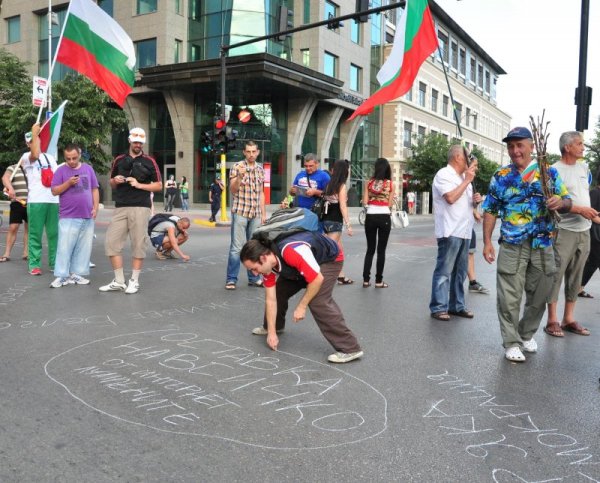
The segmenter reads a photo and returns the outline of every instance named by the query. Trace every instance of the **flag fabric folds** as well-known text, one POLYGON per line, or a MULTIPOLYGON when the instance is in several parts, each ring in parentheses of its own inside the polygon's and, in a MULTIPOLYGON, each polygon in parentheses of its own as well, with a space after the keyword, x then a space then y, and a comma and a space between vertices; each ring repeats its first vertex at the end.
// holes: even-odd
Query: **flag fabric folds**
POLYGON ((104 90, 119 106, 123 107, 127 96, 132 90, 135 79, 135 68, 136 60, 133 42, 120 25, 91 0, 71 0, 60 41, 58 46, 56 60, 86 76, 100 88, 104 90))
POLYGON ((40 142, 40 151, 51 155, 56 159, 58 159, 58 141, 60 134, 62 124, 62 120, 64 112, 64 108, 68 101, 66 99, 47 121, 42 126, 39 134, 40 142))
POLYGON ((356 116, 370 114, 376 105, 381 105, 398 98, 405 94, 411 87, 423 62, 438 47, 438 42, 433 21, 427 0, 407 0, 404 11, 396 26, 396 30, 392 49, 390 54, 377 75, 377 79, 381 86, 376 92, 362 103, 347 120, 351 120, 356 116))

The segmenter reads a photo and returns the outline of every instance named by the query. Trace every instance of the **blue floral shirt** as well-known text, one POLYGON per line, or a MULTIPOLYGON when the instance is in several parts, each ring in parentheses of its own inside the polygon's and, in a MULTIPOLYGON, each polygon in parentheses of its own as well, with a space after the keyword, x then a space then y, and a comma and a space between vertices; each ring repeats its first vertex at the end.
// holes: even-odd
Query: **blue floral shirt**
MULTIPOLYGON (((535 170, 532 182, 525 181, 516 167, 512 164, 506 167, 499 168, 494 174, 490 182, 489 191, 483 204, 483 210, 502 219, 500 241, 512 244, 520 244, 530 238, 532 249, 551 247, 555 228, 546 206, 539 177, 539 170, 535 170)), ((563 198, 570 198, 567 190, 556 169, 550 166, 547 171, 552 181, 553 193, 563 198)))

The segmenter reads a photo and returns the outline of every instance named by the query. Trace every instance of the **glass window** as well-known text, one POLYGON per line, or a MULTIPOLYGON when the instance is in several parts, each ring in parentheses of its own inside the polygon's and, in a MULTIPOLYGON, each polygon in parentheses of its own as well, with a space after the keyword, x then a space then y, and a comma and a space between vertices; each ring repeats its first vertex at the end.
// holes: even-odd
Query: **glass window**
POLYGON ((470 108, 466 108, 465 121, 465 126, 469 127, 470 125, 471 112, 470 108))
POLYGON ((451 44, 450 51, 451 61, 451 65, 454 69, 458 69, 458 46, 456 42, 452 41, 451 44))
POLYGON ((439 46, 443 56, 444 62, 448 62, 449 57, 448 48, 448 36, 444 33, 442 31, 438 31, 438 36, 439 46))
POLYGON ((157 1, 159 0, 137 0, 137 6, 136 11, 138 15, 143 14, 155 12, 157 11, 157 1))
POLYGON ((421 82, 419 84, 419 93, 418 102, 421 107, 425 107, 426 101, 425 102, 426 96, 426 84, 421 82))
POLYGON ((338 57, 326 51, 325 50, 324 57, 324 74, 328 75, 332 77, 337 77, 337 69, 338 57))
POLYGON ((361 42, 361 23, 360 23, 355 20, 351 20, 351 25, 350 23, 351 29, 351 39, 353 43, 360 44, 361 42))
POLYGON ((21 41, 21 27, 20 16, 17 16, 6 19, 7 29, 7 43, 13 43, 21 41))
POLYGON ((153 66, 156 65, 156 38, 139 41, 134 43, 136 51, 136 69, 153 66))
POLYGON ((456 114, 457 117, 460 121, 462 118, 462 109, 463 107, 461 103, 455 102, 454 107, 456 114))
POLYGON ((480 64, 478 64, 477 74, 478 73, 477 83, 480 88, 483 88, 483 66, 480 64))
MULTIPOLYGON (((38 45, 38 75, 44 77, 48 77, 48 59, 49 55, 48 50, 48 39, 49 35, 47 17, 45 13, 38 15, 38 36, 39 40, 38 45)), ((54 9, 54 13, 58 16, 59 25, 52 24, 50 36, 52 43, 52 52, 49 58, 53 58, 66 15, 67 10, 66 7, 61 9, 54 9)), ((75 71, 57 62, 52 72, 52 79, 56 81, 64 79, 66 75, 75 71)))
POLYGON ((476 82, 476 59, 472 57, 471 56, 470 63, 470 80, 474 85, 476 82))
POLYGON ((350 64, 350 89, 358 92, 360 91, 361 81, 361 73, 362 69, 354 64, 350 64))
POLYGON ((477 130, 477 123, 478 115, 477 113, 473 113, 472 115, 473 125, 473 129, 476 130, 477 130))
POLYGON ((459 73, 463 75, 464 77, 466 74, 466 50, 461 48, 459 52, 459 73))
POLYGON ((174 10, 176 14, 182 15, 182 0, 174 0, 174 10))
POLYGON ((310 67, 310 49, 303 49, 301 50, 302 60, 302 65, 305 67, 310 67))
POLYGON ((328 0, 325 3, 325 9, 324 13, 325 15, 324 20, 334 17, 338 17, 338 11, 339 7, 334 3, 328 0))
POLYGON ((182 41, 180 40, 175 39, 174 52, 174 63, 179 63, 181 60, 181 55, 182 41))
POLYGON ((445 95, 444 94, 443 99, 442 112, 443 116, 447 117, 448 115, 449 97, 445 95))
POLYGON ((98 0, 97 5, 109 15, 112 17, 113 15, 113 0, 98 0))
POLYGON ((411 86, 405 95, 405 99, 408 101, 412 102, 412 86, 411 86))
POLYGON ((490 72, 486 70, 485 73, 485 92, 488 93, 490 92, 490 72))
POLYGON ((438 92, 437 90, 433 89, 431 91, 431 109, 433 112, 437 112, 438 92))
POLYGON ((303 11, 303 23, 306 24, 310 23, 310 0, 304 0, 303 11))
POLYGON ((418 140, 422 141, 424 139, 426 132, 426 128, 423 126, 418 126, 418 132, 417 134, 418 140))
POLYGON ((411 148, 412 144, 412 123, 404 121, 403 138, 403 146, 409 148, 411 148))

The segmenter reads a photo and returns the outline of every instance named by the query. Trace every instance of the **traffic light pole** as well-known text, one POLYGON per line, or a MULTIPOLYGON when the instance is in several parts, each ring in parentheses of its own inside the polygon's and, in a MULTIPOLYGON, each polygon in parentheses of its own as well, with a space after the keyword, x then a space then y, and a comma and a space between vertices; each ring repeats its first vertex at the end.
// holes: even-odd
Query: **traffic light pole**
MULTIPOLYGON (((229 45, 222 45, 220 51, 220 59, 221 119, 225 122, 226 114, 226 59, 228 52, 232 49, 262 41, 280 37, 285 37, 291 34, 327 25, 339 25, 340 22, 351 19, 364 20, 368 15, 378 13, 396 8, 405 6, 407 0, 401 0, 395 3, 350 14, 300 26, 271 34, 253 38, 245 41, 229 45)), ((226 170, 226 155, 224 151, 220 154, 221 174, 221 180, 224 186, 224 191, 221 198, 221 221, 228 222, 226 208, 227 189, 226 170)))

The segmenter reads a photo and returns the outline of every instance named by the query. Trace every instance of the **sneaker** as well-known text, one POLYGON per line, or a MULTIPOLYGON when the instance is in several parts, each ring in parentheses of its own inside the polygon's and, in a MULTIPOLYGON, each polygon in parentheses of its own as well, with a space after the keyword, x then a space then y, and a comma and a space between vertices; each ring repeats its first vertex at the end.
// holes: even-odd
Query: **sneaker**
MULTIPOLYGON (((268 334, 268 333, 267 329, 266 329, 261 326, 259 327, 257 327, 252 330, 252 334, 256 335, 260 335, 263 336, 268 334)), ((285 330, 283 329, 279 330, 276 330, 276 333, 279 334, 283 332, 285 330)))
POLYGON ((106 285, 99 287, 99 291, 105 292, 114 291, 123 291, 128 287, 123 283, 118 282, 115 280, 111 281, 108 285, 106 285))
POLYGON ((89 263, 89 267, 91 268, 95 268, 96 266, 96 264, 90 261, 89 263))
POLYGON ((138 292, 139 288, 139 282, 132 279, 130 279, 126 288, 125 291, 126 294, 134 294, 138 292))
POLYGON ((362 351, 356 351, 358 352, 347 353, 337 352, 328 356, 328 361, 334 363, 346 363, 359 358, 363 356, 364 352, 362 351))
POLYGON ((160 260, 166 260, 167 258, 163 253, 162 251, 156 251, 155 254, 156 258, 160 260))
POLYGON ((75 274, 72 274, 70 278, 70 283, 76 284, 79 285, 88 285, 90 282, 90 280, 75 274))
POLYGON ((537 352, 538 346, 536 341, 533 338, 527 341, 523 341, 523 349, 524 351, 529 353, 533 353, 537 352))
POLYGON ((57 277, 49 286, 52 288, 59 288, 65 285, 72 283, 68 277, 57 277))
POLYGON ((510 347, 505 350, 505 356, 509 361, 516 362, 523 362, 527 361, 521 350, 518 346, 513 346, 515 347, 510 347))
POLYGON ((33 269, 29 271, 30 276, 31 275, 38 276, 42 275, 42 270, 39 268, 33 268, 33 269))
POLYGON ((485 294, 489 294, 489 289, 488 289, 483 286, 478 282, 474 282, 476 283, 469 283, 469 292, 485 294))

